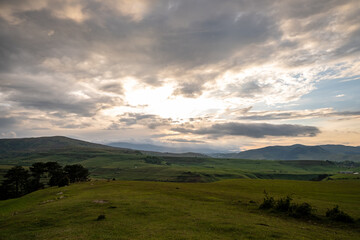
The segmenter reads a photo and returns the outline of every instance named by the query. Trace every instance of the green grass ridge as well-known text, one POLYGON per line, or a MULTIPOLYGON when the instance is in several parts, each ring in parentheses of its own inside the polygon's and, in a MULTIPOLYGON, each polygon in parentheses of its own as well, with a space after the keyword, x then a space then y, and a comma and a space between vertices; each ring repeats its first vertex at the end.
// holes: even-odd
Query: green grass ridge
POLYGON ((336 205, 341 205, 341 209, 357 220, 360 216, 359 200, 360 192, 360 181, 354 180, 323 181, 319 182, 284 180, 239 179, 221 181, 210 183, 180 183, 129 181, 93 181, 75 184, 60 188, 54 187, 37 191, 17 199, 6 200, 0 202, 0 239, 12 240, 31 239, 190 239, 359 239, 360 232, 358 223, 348 225, 339 223, 307 221, 265 212, 257 208, 263 199, 263 190, 269 191, 275 198, 291 194, 294 202, 307 202, 316 208, 319 215, 325 215, 326 211, 336 205), (100 221, 96 221, 100 215, 107 216, 100 221))

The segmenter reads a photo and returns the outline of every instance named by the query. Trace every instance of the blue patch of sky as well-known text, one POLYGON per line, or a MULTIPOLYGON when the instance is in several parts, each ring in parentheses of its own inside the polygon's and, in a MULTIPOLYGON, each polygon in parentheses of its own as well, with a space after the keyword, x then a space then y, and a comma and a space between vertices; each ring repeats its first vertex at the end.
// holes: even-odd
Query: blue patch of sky
MULTIPOLYGON (((293 102, 278 104, 272 106, 267 105, 263 103, 256 104, 253 106, 253 110, 269 111, 272 110, 302 110, 306 109, 311 110, 322 108, 332 108, 336 111, 360 111, 360 75, 344 78, 340 78, 328 80, 324 80, 320 81, 315 84, 315 89, 309 93, 303 96, 298 100, 293 102)), ((320 73, 328 76, 332 74, 331 71, 333 70, 327 70, 326 72, 320 73)))
POLYGON ((301 97, 301 99, 295 102, 299 104, 289 108, 293 110, 309 109, 328 108, 332 108, 337 111, 360 111, 360 75, 350 78, 342 78, 330 80, 326 80, 320 81, 315 85, 315 90, 301 97))

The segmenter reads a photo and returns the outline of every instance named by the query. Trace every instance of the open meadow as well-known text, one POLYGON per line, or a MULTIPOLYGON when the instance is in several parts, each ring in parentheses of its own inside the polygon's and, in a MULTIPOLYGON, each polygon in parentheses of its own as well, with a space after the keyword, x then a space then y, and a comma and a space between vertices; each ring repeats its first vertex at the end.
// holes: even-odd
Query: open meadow
POLYGON ((20 165, 26 167, 30 166, 36 162, 44 162, 55 161, 64 166, 68 164, 80 164, 89 169, 91 178, 102 179, 131 180, 159 181, 180 182, 210 182, 225 179, 244 178, 277 179, 306 180, 317 179, 319 175, 327 174, 332 175, 336 174, 340 171, 360 171, 360 163, 356 162, 335 162, 329 161, 307 160, 278 161, 272 160, 248 160, 240 159, 212 158, 204 156, 199 157, 179 156, 153 156, 148 153, 142 153, 138 151, 110 148, 93 148, 76 147, 72 148, 41 150, 25 152, 11 152, 0 156, 0 181, 7 169, 15 165, 20 165))
POLYGON ((315 182, 303 181, 281 180, 239 179, 207 183, 177 183, 130 181, 104 181, 98 180, 80 183, 61 188, 55 187, 37 191, 17 199, 0 201, 0 239, 12 240, 33 239, 177 239, 335 239, 359 239, 360 235, 359 221, 360 215, 360 180, 344 180, 315 182), (264 190, 276 198, 290 195, 297 203, 306 202, 316 209, 315 219, 299 219, 275 212, 258 209, 264 197, 264 190), (355 219, 356 223, 337 223, 324 218, 325 212, 336 205, 355 219))

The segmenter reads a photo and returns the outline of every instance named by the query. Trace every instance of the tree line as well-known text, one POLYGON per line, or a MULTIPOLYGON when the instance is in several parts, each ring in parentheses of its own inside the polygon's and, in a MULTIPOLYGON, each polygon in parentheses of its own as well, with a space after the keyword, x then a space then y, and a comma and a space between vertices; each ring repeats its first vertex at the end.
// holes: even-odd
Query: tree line
POLYGON ((31 192, 41 189, 45 188, 47 186, 56 186, 60 187, 68 185, 71 183, 84 181, 88 180, 89 172, 86 168, 79 164, 67 165, 63 167, 56 162, 36 162, 27 170, 21 166, 15 166, 8 170, 0 187, 0 198, 1 200, 20 197, 31 192))

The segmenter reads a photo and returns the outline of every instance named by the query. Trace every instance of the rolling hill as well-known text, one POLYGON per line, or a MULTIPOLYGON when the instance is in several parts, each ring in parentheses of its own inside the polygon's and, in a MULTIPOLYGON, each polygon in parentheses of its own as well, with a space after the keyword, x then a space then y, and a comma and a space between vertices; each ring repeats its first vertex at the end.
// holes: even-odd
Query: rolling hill
POLYGON ((193 147, 175 147, 163 146, 151 144, 132 143, 124 142, 112 142, 105 145, 122 148, 127 148, 136 150, 152 152, 171 153, 181 154, 190 152, 193 153, 203 154, 207 154, 207 155, 219 152, 222 150, 216 149, 208 148, 192 146, 193 147))
POLYGON ((33 152, 54 150, 58 149, 81 148, 109 149, 113 147, 88 142, 70 138, 61 136, 55 136, 51 137, 26 138, 4 139, 0 139, 0 154, 6 154, 20 152, 33 152))
MULTIPOLYGON (((7 139, 0 140, 0 179, 11 166, 18 165, 27 167, 36 162, 42 162, 55 161, 62 165, 75 164, 80 164, 89 169, 92 178, 105 179, 137 180, 179 182, 208 182, 217 181, 222 179, 239 178, 292 179, 303 180, 317 179, 319 175, 332 175, 342 171, 360 171, 359 163, 353 164, 337 163, 326 161, 311 161, 307 160, 293 161, 278 161, 230 159, 213 158, 195 153, 182 154, 150 152, 116 148, 82 141, 64 137, 43 137, 41 138, 7 139)), ((322 154, 323 150, 317 148, 317 153, 322 154)), ((294 151, 300 151, 296 147, 294 151)))
POLYGON ((255 149, 236 153, 222 154, 218 154, 214 155, 215 157, 226 158, 254 159, 275 160, 319 160, 342 161, 360 161, 360 147, 356 147, 340 145, 329 145, 307 146, 299 144, 289 146, 271 146, 263 148, 255 149))
POLYGON ((179 157, 209 157, 200 153, 190 152, 185 152, 181 153, 177 152, 163 152, 159 150, 166 150, 159 148, 158 150, 151 148, 138 148, 131 144, 121 144, 103 145, 61 136, 53 136, 51 137, 24 138, 6 139, 0 139, 0 159, 6 157, 15 157, 23 155, 27 155, 30 153, 39 153, 60 152, 79 149, 80 152, 87 150, 90 152, 95 151, 104 151, 118 153, 137 154, 142 153, 148 155, 156 156, 179 157))
POLYGON ((90 181, 59 188, 55 187, 40 190, 16 199, 0 201, 0 239, 13 240, 33 239, 42 240, 52 239, 57 240, 77 240, 150 239, 154 240, 167 239, 223 239, 261 239, 265 240, 286 239, 298 240, 307 239, 332 240, 339 239, 359 239, 360 230, 359 223, 347 224, 331 222, 324 218, 326 210, 337 205, 356 220, 360 217, 359 199, 360 189, 360 181, 353 180, 316 182, 276 180, 238 179, 209 183, 188 183, 112 181, 90 181), (320 219, 299 219, 261 210, 259 206, 264 197, 264 189, 272 196, 277 198, 291 195, 295 203, 306 202, 318 210, 314 213, 320 219), (101 220, 97 220, 101 214, 105 217, 101 220))

